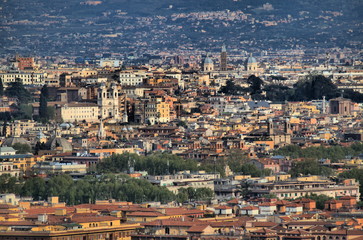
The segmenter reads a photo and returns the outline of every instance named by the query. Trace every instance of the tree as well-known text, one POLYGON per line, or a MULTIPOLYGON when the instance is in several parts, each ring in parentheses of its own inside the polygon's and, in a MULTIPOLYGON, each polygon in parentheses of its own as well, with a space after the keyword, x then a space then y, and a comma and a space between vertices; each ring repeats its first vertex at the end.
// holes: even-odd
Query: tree
POLYGON ((258 94, 260 94, 262 92, 262 88, 263 82, 260 78, 255 76, 256 75, 252 75, 247 79, 247 83, 250 84, 250 91, 251 95, 258 94))
POLYGON ((267 176, 271 175, 271 169, 265 169, 261 170, 257 168, 254 164, 248 163, 244 163, 246 164, 242 164, 238 172, 239 172, 245 175, 251 175, 252 177, 256 177, 267 176))
POLYGON ((4 90, 3 81, 1 77, 0 80, 0 96, 3 96, 4 94, 4 90))
POLYGON ((228 95, 240 95, 247 91, 246 90, 246 89, 240 86, 235 84, 233 80, 227 80, 226 85, 221 87, 220 92, 224 93, 228 95))
POLYGON ((2 136, 5 136, 6 138, 7 134, 7 128, 8 124, 6 120, 5 119, 3 124, 2 131, 2 136))
POLYGON ((295 90, 294 99, 290 99, 292 100, 303 101, 307 101, 317 99, 322 99, 324 95, 327 99, 328 99, 336 97, 339 93, 337 87, 333 84, 331 80, 322 75, 309 75, 304 79, 297 82, 294 86, 295 90))
POLYGON ((47 85, 44 85, 41 90, 40 98, 39 113, 39 119, 43 122, 47 122, 49 119, 47 104, 49 96, 49 92, 48 91, 47 85))
POLYGON ((226 158, 227 163, 230 168, 233 172, 239 172, 242 165, 248 162, 249 159, 246 153, 241 150, 237 149, 233 149, 235 150, 230 150, 228 151, 228 155, 226 158))
POLYGON ((31 148, 28 144, 16 143, 13 145, 11 146, 16 150, 16 154, 25 154, 31 152, 31 148))
POLYGON ((316 203, 316 208, 322 210, 325 208, 325 202, 329 200, 333 199, 333 198, 323 194, 319 195, 315 194, 310 194, 312 195, 307 195, 303 198, 306 198, 314 200, 316 203))
POLYGON ((33 178, 28 179, 22 187, 20 192, 21 196, 25 196, 30 197, 30 196, 35 200, 43 200, 47 199, 48 195, 47 191, 45 190, 47 189, 46 184, 44 179, 37 177, 33 178))
POLYGON ((18 98, 19 103, 22 104, 22 103, 25 104, 29 103, 32 99, 32 97, 30 93, 27 89, 25 89, 21 81, 21 79, 17 78, 15 81, 10 83, 8 88, 5 91, 5 95, 9 97, 14 97, 18 98))
POLYGON ((201 201, 201 200, 204 201, 209 201, 213 199, 214 195, 214 191, 209 188, 208 188, 202 187, 204 188, 197 188, 195 191, 195 196, 196 200, 201 201))
MULTIPOLYGON (((358 180, 360 184, 360 192, 362 192, 363 190, 363 169, 359 169, 355 168, 349 171, 344 172, 340 174, 339 175, 340 178, 349 179, 353 179, 351 178, 358 180)), ((363 201, 363 198, 361 194, 361 198, 363 201)))
POLYGON ((292 168, 290 172, 292 176, 296 177, 300 175, 300 174, 305 175, 311 175, 328 176, 332 175, 333 171, 332 169, 324 166, 321 166, 317 161, 312 159, 308 159, 301 162, 297 162, 292 168))
POLYGON ((17 193, 17 184, 16 186, 17 179, 9 174, 4 174, 0 175, 0 193, 17 193))

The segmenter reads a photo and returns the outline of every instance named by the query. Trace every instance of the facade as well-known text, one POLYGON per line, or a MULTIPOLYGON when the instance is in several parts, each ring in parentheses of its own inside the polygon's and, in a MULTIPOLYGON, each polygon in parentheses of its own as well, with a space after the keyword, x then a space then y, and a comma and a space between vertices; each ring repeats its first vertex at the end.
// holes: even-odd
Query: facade
POLYGON ((204 61, 203 66, 203 71, 206 72, 210 72, 214 71, 214 64, 212 60, 209 56, 208 54, 204 61))
POLYGON ((130 72, 120 72, 119 78, 121 86, 138 86, 143 84, 145 76, 143 75, 138 74, 130 72))
POLYGON ((55 115, 55 119, 58 121, 69 122, 79 121, 94 122, 98 121, 99 108, 100 107, 95 104, 91 103, 84 103, 72 102, 74 103, 70 103, 61 105, 56 105, 55 115))
POLYGON ((305 181, 294 180, 288 181, 284 181, 261 183, 256 183, 252 184, 249 188, 252 196, 258 196, 260 197, 267 194, 275 195, 279 199, 292 199, 306 196, 307 195, 315 194, 319 195, 323 194, 333 198, 347 196, 352 196, 359 200, 360 195, 359 188, 359 184, 356 180, 352 179, 348 179, 338 184, 332 181, 327 180, 305 181))
POLYGON ((0 156, 0 163, 1 163, 0 167, 2 174, 8 173, 9 174, 13 176, 19 177, 24 175, 28 177, 31 173, 32 168, 37 162, 37 158, 31 154, 16 154, 14 155, 6 155, 0 156))
POLYGON ((97 103, 100 109, 99 116, 102 119, 109 119, 120 120, 119 103, 119 90, 116 84, 111 84, 108 88, 105 84, 103 82, 99 88, 98 93, 97 103))
POLYGON ((84 174, 87 173, 87 165, 85 164, 68 163, 54 162, 40 162, 33 166, 32 169, 36 172, 56 173, 80 173, 84 174))
POLYGON ((162 98, 158 98, 150 101, 147 101, 145 105, 145 120, 151 123, 151 124, 160 123, 165 123, 170 121, 170 105, 164 101, 163 100, 162 98))
POLYGON ((248 57, 245 63, 245 70, 249 72, 253 72, 257 71, 258 66, 258 62, 257 62, 256 58, 252 57, 252 55, 249 57, 248 57))
POLYGON ((16 81, 16 79, 20 79, 23 84, 26 85, 32 85, 43 86, 45 83, 45 75, 44 73, 36 72, 9 72, 5 73, 0 73, 0 77, 3 81, 4 87, 6 87, 11 83, 16 81))
POLYGON ((350 99, 341 98, 341 97, 339 98, 331 99, 329 102, 330 112, 331 114, 346 115, 351 115, 352 113, 352 103, 350 99))
POLYGON ((17 68, 20 70, 31 70, 35 67, 34 58, 32 57, 21 57, 17 56, 16 59, 17 68))

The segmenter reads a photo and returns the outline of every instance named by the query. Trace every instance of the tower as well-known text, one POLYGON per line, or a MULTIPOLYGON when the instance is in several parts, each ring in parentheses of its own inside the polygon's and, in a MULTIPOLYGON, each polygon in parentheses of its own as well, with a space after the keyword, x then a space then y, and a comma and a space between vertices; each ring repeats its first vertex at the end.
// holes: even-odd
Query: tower
POLYGON ((227 69, 227 53, 225 44, 223 44, 220 56, 220 70, 222 71, 226 71, 227 69))
POLYGON ((209 72, 214 71, 214 64, 212 60, 209 56, 209 53, 208 53, 204 61, 203 66, 203 71, 205 72, 209 72))
POLYGON ((291 134, 291 127, 290 120, 287 118, 286 117, 284 124, 284 130, 285 134, 291 134))
POLYGON ((275 134, 274 133, 274 128, 272 119, 269 119, 268 122, 268 127, 267 125, 268 130, 268 134, 271 135, 275 134))

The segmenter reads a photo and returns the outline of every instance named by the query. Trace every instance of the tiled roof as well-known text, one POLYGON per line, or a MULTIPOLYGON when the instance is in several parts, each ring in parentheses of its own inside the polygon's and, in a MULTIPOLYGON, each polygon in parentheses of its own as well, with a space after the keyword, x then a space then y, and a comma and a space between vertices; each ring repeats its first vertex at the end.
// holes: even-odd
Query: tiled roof
POLYGON ((200 233, 204 231, 208 226, 211 226, 207 224, 205 225, 194 225, 187 230, 187 232, 200 233))
POLYGON ((159 212, 132 212, 126 215, 129 217, 130 216, 135 216, 148 217, 152 217, 163 216, 163 214, 159 212))

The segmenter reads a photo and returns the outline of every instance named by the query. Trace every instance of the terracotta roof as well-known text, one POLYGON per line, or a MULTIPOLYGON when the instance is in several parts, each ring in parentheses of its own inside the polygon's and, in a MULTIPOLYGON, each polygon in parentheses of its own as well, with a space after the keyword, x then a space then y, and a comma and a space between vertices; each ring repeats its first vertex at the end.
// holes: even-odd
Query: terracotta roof
POLYGON ((265 202, 258 205, 261 206, 276 206, 276 204, 275 203, 265 202))
POLYGON ((159 212, 132 212, 126 215, 129 217, 130 216, 136 216, 149 217, 154 217, 161 216, 165 215, 159 212))
POLYGON ((0 226, 36 226, 38 225, 30 221, 0 221, 0 226))
POLYGON ((314 226, 308 229, 311 231, 327 231, 328 229, 323 226, 319 225, 320 226, 314 226))
POLYGON ((311 226, 318 225, 323 225, 330 224, 329 222, 319 221, 293 221, 285 224, 290 225, 307 225, 305 226, 313 225, 311 226))
POLYGON ((120 219, 115 217, 109 216, 94 216, 92 217, 72 217, 71 221, 75 223, 81 223, 94 222, 111 221, 118 220, 120 219))
POLYGON ((203 210, 194 209, 176 208, 164 208, 165 210, 165 214, 168 215, 186 215, 184 216, 199 214, 203 214, 206 212, 203 210))
POLYGON ((178 218, 180 219, 169 219, 155 220, 150 222, 144 223, 141 225, 148 226, 178 226, 182 227, 182 226, 186 227, 190 227, 196 224, 196 222, 192 221, 190 220, 192 219, 187 218, 183 220, 184 219, 178 218))
POLYGON ((202 232, 209 226, 211 225, 194 225, 188 229, 187 232, 201 233, 202 232))
POLYGON ((310 233, 304 230, 298 229, 296 230, 288 231, 287 234, 291 234, 306 235, 310 235, 310 233))
POLYGON ((57 209, 66 209, 68 214, 69 213, 75 212, 75 207, 42 207, 40 208, 35 208, 25 209, 25 211, 26 213, 31 215, 34 214, 54 214, 57 209))
POLYGON ((228 206, 222 206, 224 205, 215 207, 215 209, 223 209, 221 210, 226 209, 232 209, 232 208, 228 206))
POLYGON ((348 235, 346 236, 351 235, 358 235, 363 236, 363 230, 353 230, 339 229, 341 230, 337 230, 325 233, 328 235, 348 235))
POLYGON ((259 208, 254 206, 245 206, 247 207, 243 207, 242 210, 259 210, 259 208))
POLYGON ((264 228, 263 229, 259 229, 254 231, 251 231, 251 234, 256 233, 277 233, 277 231, 264 228))
POLYGON ((277 225, 276 223, 272 222, 252 222, 252 226, 255 227, 272 227, 277 225))
POLYGON ((0 204, 0 209, 5 209, 16 208, 18 207, 13 205, 7 204, 0 204))

